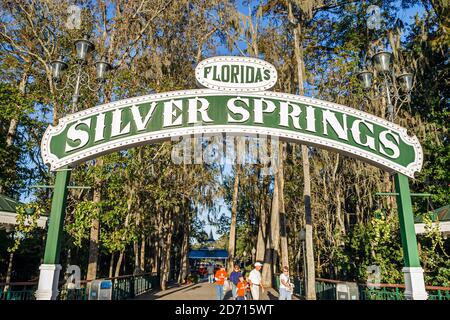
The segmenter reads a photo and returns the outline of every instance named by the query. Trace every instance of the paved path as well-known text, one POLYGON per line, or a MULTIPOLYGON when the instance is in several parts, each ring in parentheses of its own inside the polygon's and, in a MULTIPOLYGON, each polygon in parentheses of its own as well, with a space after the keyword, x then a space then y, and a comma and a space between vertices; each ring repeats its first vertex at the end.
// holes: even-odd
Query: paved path
MULTIPOLYGON (((139 296, 134 299, 137 300, 215 300, 215 285, 207 282, 199 282, 201 283, 179 286, 175 286, 168 289, 164 291, 160 291, 150 292, 139 296)), ((265 291, 261 296, 261 300, 278 300, 278 292, 271 288, 265 291)), ((233 300, 232 296, 231 291, 228 291, 225 296, 225 300, 233 300)), ((294 296, 293 299, 298 300, 294 296)))

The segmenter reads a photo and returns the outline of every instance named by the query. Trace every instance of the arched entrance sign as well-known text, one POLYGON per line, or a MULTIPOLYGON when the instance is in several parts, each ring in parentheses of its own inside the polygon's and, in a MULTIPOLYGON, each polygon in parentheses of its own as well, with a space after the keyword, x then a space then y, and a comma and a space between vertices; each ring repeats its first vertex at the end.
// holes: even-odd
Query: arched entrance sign
POLYGON ((213 133, 222 132, 242 134, 263 134, 329 149, 357 158, 387 170, 401 173, 413 178, 415 172, 421 169, 423 155, 417 138, 408 136, 405 129, 385 120, 359 110, 328 102, 310 98, 275 92, 241 93, 227 93, 211 90, 186 90, 131 98, 84 110, 61 119, 57 126, 48 128, 42 141, 42 155, 45 162, 50 164, 53 170, 68 165, 74 165, 110 152, 173 137, 199 133, 213 133))
POLYGON ((396 178, 397 196, 405 262, 406 295, 416 299, 426 296, 417 250, 407 175, 412 178, 422 167, 423 155, 419 140, 414 136, 409 136, 406 129, 386 120, 356 109, 333 103, 296 95, 266 91, 276 83, 277 77, 276 69, 269 63, 255 58, 237 57, 215 57, 202 61, 197 67, 195 73, 198 83, 209 88, 168 92, 126 99, 84 110, 61 118, 57 126, 50 126, 46 131, 42 140, 41 149, 44 162, 49 164, 52 170, 58 171, 55 186, 48 237, 37 297, 46 298, 55 298, 55 280, 59 258, 59 241, 64 215, 67 185, 69 177, 68 167, 114 151, 190 134, 230 133, 243 135, 254 134, 277 136, 282 139, 329 149, 361 160, 397 174, 396 178), (40 283, 45 278, 53 279, 46 285, 40 283))

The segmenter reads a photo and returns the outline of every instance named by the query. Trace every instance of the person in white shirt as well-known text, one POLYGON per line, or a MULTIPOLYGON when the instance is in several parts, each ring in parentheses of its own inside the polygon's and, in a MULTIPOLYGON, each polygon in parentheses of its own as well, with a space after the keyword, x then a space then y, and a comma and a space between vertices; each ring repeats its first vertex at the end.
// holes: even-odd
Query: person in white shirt
POLYGON ((252 295, 253 300, 259 300, 260 294, 260 287, 264 292, 264 288, 261 282, 261 275, 260 271, 262 267, 262 265, 259 261, 254 264, 255 267, 250 273, 247 279, 250 285, 250 288, 252 295))
POLYGON ((289 273, 289 269, 286 265, 283 269, 283 273, 280 274, 279 278, 280 282, 279 287, 279 300, 292 300, 293 285, 290 281, 289 273))
POLYGON ((212 263, 210 265, 209 264, 207 268, 208 276, 208 281, 209 283, 213 283, 214 281, 214 267, 212 263))

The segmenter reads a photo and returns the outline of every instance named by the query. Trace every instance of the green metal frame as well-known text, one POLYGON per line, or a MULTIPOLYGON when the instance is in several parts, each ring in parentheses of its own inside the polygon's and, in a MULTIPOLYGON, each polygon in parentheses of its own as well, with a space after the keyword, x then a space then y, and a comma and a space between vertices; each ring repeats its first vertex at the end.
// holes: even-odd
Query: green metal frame
MULTIPOLYGON (((111 279, 113 285, 112 300, 119 300, 132 299, 151 290, 158 288, 159 279, 156 275, 144 274, 145 275, 128 276, 111 279)), ((33 300, 35 299, 34 295, 37 285, 27 286, 26 287, 19 285, 15 287, 12 283, 5 293, 0 286, 0 300, 33 300)), ((68 289, 64 287, 60 288, 60 294, 58 297, 59 300, 88 300, 88 293, 87 286, 84 284, 80 289, 68 289)))
MULTIPOLYGON (((359 300, 405 300, 404 290, 398 287, 392 287, 370 288, 363 284, 358 284, 359 290, 359 300)), ((318 280, 320 281, 316 281, 316 292, 318 300, 336 300, 336 283, 332 283, 318 280)), ((450 300, 450 290, 431 289, 427 289, 429 300, 450 300)), ((296 289, 296 294, 304 296, 303 292, 304 292, 301 281, 298 279, 299 286, 296 289)))
MULTIPOLYGON (((397 196, 400 194, 396 192, 378 192, 374 194, 377 196, 397 196)), ((433 195, 429 193, 410 193, 410 196, 413 197, 430 197, 433 195)))
POLYGON ((414 225, 414 221, 408 177, 398 173, 395 176, 395 184, 396 192, 398 193, 397 198, 398 214, 404 258, 404 263, 405 267, 420 267, 419 254, 418 252, 417 241, 414 225))
POLYGON ((50 216, 44 257, 44 264, 59 264, 60 252, 61 239, 65 214, 67 195, 67 188, 70 178, 71 171, 65 168, 56 172, 55 186, 52 201, 51 212, 50 216))

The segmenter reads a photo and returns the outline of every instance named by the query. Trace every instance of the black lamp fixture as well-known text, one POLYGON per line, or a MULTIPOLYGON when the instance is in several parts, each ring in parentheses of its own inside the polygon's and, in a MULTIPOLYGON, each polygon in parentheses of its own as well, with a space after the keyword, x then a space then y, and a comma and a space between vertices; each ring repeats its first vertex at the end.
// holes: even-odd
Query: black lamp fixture
POLYGON ((385 51, 381 51, 372 56, 372 62, 374 66, 377 71, 382 73, 389 72, 390 70, 390 65, 392 53, 385 51))
POLYGON ((62 76, 63 71, 68 68, 68 64, 63 61, 63 57, 61 55, 59 58, 50 62, 50 66, 52 71, 52 76, 55 81, 60 81, 62 76))
POLYGON ((400 74, 396 74, 396 69, 393 64, 393 54, 385 50, 380 50, 373 55, 368 61, 364 61, 364 66, 356 75, 365 92, 365 98, 372 100, 377 100, 382 97, 386 97, 386 107, 388 119, 393 120, 404 102, 410 102, 410 94, 413 87, 413 74, 404 70, 400 74))
POLYGON ((101 59, 96 62, 95 63, 96 70, 97 80, 102 81, 104 81, 106 77, 107 72, 111 70, 112 68, 111 64, 109 63, 102 57, 101 59))
POLYGON ((76 47, 77 59, 78 59, 82 61, 86 61, 88 53, 89 53, 95 49, 95 48, 94 44, 90 41, 88 35, 84 34, 84 35, 82 39, 78 39, 74 41, 75 49, 76 47))
POLYGON ((365 89, 367 90, 371 88, 372 84, 373 73, 370 71, 366 69, 364 69, 357 74, 358 79, 360 80, 364 88, 365 89))
POLYGON ((86 86, 91 92, 98 92, 106 78, 107 74, 112 68, 111 64, 107 62, 103 56, 97 61, 95 63, 96 78, 99 82, 91 88, 90 74, 87 70, 83 69, 87 66, 88 54, 95 50, 95 46, 89 39, 88 35, 84 34, 82 38, 74 41, 74 44, 76 52, 76 61, 78 62, 73 64, 70 71, 65 80, 63 85, 61 85, 63 72, 65 70, 70 66, 65 62, 63 57, 61 56, 57 59, 50 62, 52 76, 55 81, 55 86, 57 90, 63 90, 69 87, 74 89, 72 97, 72 113, 76 111, 80 93, 80 88, 86 86))
POLYGON ((400 85, 403 92, 408 93, 412 90, 413 84, 413 75, 412 73, 404 72, 398 76, 397 75, 397 79, 400 85))

